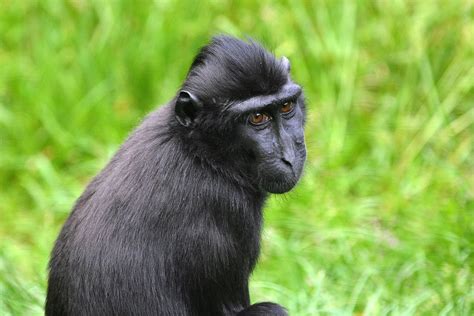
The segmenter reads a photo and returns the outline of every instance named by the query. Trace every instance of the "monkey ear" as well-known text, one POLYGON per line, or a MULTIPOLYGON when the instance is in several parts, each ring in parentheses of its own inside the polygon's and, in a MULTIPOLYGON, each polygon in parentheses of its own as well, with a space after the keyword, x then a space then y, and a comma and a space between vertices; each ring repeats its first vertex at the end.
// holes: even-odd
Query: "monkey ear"
POLYGON ((175 112, 177 121, 182 125, 186 127, 192 126, 199 110, 202 108, 202 104, 198 98, 188 91, 183 90, 180 91, 176 101, 175 108, 175 112))
POLYGON ((290 72, 291 68, 291 65, 289 59, 285 56, 284 55, 281 59, 281 61, 283 65, 288 72, 290 72))

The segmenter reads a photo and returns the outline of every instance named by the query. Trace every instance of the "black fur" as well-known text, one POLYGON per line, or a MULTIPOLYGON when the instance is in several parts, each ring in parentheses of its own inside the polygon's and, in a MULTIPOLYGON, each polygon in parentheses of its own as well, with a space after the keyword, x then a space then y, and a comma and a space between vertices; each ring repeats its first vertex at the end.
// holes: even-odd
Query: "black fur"
MULTIPOLYGON (((51 257, 46 309, 48 315, 286 315, 285 309, 278 305, 267 302, 250 306, 248 279, 256 263, 259 254, 263 204, 267 195, 254 165, 264 163, 258 151, 253 151, 252 135, 248 142, 242 133, 244 114, 230 112, 240 101, 255 96, 270 95, 277 92, 290 81, 287 66, 254 42, 247 43, 230 37, 222 36, 216 38, 197 55, 181 91, 170 103, 150 114, 129 137, 102 172, 93 179, 75 205, 57 240, 51 257), (175 108, 181 102, 185 105, 180 115, 175 108), (185 116, 183 120, 176 119, 181 115, 185 116)), ((297 102, 298 108, 292 123, 302 125, 304 120, 304 103, 300 95, 297 102)), ((301 171, 292 171, 296 176, 287 181, 283 175, 279 182, 295 184, 301 171)), ((300 166, 304 160, 304 148, 298 147, 301 159, 293 164, 300 166)), ((272 167, 283 170, 280 164, 272 163, 272 167)), ((302 142, 302 133, 298 132, 298 145, 302 142)))
POLYGON ((266 95, 275 93, 287 82, 288 74, 284 64, 274 58, 271 54, 256 43, 252 41, 248 43, 225 36, 215 37, 210 45, 204 47, 196 57, 192 65, 183 89, 191 91, 201 100, 207 104, 221 104, 229 100, 241 100, 258 95, 266 95))

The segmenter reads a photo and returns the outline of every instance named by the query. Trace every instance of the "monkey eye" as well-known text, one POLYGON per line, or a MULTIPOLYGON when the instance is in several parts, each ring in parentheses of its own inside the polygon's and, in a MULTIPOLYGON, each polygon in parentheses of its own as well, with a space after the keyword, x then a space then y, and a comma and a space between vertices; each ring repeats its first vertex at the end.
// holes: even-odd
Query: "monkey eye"
POLYGON ((280 111, 282 113, 290 113, 294 108, 294 102, 292 101, 287 101, 281 106, 280 111))
POLYGON ((270 120, 270 117, 267 115, 263 113, 259 113, 258 112, 250 114, 249 118, 249 122, 253 125, 260 125, 270 120))

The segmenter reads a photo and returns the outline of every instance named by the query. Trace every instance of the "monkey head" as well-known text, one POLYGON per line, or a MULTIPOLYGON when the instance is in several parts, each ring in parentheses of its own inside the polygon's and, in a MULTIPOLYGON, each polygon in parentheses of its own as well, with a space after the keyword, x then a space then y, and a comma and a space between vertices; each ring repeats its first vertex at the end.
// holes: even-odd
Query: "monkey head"
POLYGON ((301 87, 290 79, 290 64, 287 58, 277 59, 254 41, 246 42, 226 36, 219 36, 201 50, 192 65, 186 80, 178 94, 174 105, 177 128, 197 156, 209 162, 217 168, 224 169, 232 169, 234 174, 238 173, 246 182, 262 191, 272 193, 283 193, 292 189, 300 178, 306 157, 304 134, 305 112, 305 102, 301 87))

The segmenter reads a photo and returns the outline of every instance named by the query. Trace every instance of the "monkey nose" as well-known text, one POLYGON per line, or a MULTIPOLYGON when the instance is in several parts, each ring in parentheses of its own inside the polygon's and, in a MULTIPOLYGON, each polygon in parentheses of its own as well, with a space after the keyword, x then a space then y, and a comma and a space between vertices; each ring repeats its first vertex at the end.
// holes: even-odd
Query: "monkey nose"
POLYGON ((281 160, 283 163, 291 168, 292 168, 293 164, 292 166, 292 162, 285 157, 281 158, 281 160))

